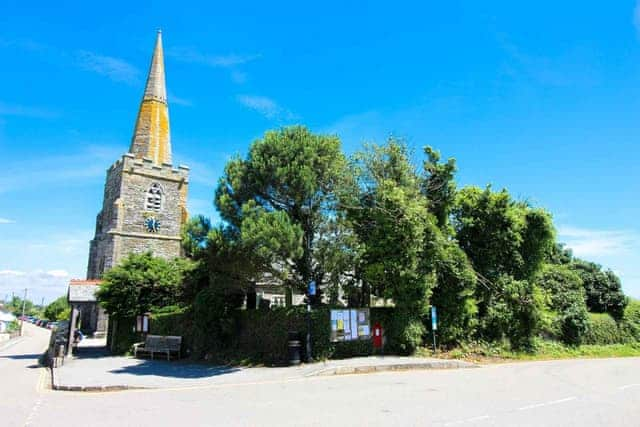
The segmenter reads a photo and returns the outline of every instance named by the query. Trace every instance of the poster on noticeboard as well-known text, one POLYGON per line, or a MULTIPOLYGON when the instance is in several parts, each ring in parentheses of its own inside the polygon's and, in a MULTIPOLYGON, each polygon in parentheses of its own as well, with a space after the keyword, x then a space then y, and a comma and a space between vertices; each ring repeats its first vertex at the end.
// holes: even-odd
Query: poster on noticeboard
POLYGON ((349 341, 370 339, 370 313, 367 307, 362 309, 331 309, 330 314, 331 342, 342 342, 349 341))

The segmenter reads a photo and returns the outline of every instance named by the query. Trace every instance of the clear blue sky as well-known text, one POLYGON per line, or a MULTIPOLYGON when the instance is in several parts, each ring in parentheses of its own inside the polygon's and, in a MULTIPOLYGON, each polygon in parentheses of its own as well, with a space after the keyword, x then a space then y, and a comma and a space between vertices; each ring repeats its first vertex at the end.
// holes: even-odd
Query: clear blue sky
POLYGON ((227 159, 235 153, 245 154, 250 143, 268 129, 300 122, 315 131, 337 133, 350 153, 364 140, 382 142, 390 133, 404 137, 417 152, 427 143, 458 159, 460 184, 492 185, 552 211, 561 240, 567 242, 579 256, 602 263, 620 275, 626 292, 640 298, 640 166, 640 17, 635 0, 604 3, 592 2, 432 2, 329 2, 246 2, 240 7, 227 2, 130 2, 111 2, 97 6, 82 2, 3 2, 0 9, 0 298, 27 286, 36 300, 63 295, 69 277, 85 277, 88 248, 101 202, 106 168, 128 148, 157 28, 163 28, 174 160, 192 166, 190 211, 215 216, 212 201, 215 184, 227 159))

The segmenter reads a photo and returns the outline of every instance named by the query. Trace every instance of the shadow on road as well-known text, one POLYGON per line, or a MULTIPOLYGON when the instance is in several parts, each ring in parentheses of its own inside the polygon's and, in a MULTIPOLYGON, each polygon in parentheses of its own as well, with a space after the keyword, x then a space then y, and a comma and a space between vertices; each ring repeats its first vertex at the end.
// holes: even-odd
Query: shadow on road
POLYGON ((186 364, 178 362, 172 362, 157 360, 143 360, 140 364, 127 366, 109 371, 114 374, 149 375, 155 376, 191 379, 196 378, 205 378, 234 373, 242 369, 222 366, 210 366, 194 364, 186 364))
POLYGON ((0 356, 0 359, 24 360, 31 359, 39 359, 42 355, 42 353, 38 354, 22 354, 8 355, 4 355, 0 356))

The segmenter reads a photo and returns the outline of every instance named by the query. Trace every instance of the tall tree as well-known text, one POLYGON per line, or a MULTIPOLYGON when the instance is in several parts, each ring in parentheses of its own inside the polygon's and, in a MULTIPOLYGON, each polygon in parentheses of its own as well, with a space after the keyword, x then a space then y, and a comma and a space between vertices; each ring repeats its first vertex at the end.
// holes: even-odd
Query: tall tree
POLYGON ((628 300, 622 291, 620 279, 611 270, 603 271, 600 265, 591 262, 575 259, 571 267, 580 277, 584 285, 586 296, 586 304, 590 311, 602 313, 606 312, 610 314, 617 320, 622 319, 628 300))
POLYGON ((528 346, 536 329, 539 305, 535 297, 535 287, 533 280, 554 243, 554 232, 549 214, 541 209, 534 209, 524 203, 514 201, 506 190, 494 192, 488 187, 484 190, 474 187, 466 187, 459 191, 456 200, 456 205, 452 213, 453 223, 460 246, 468 256, 478 276, 480 285, 475 288, 483 334, 510 336, 513 346, 528 346))
POLYGON ((315 261, 314 254, 318 247, 319 239, 328 238, 320 233, 325 227, 326 221, 336 218, 336 194, 344 178, 346 163, 338 137, 314 134, 304 127, 295 126, 267 132, 263 137, 252 144, 246 159, 235 158, 226 165, 224 175, 219 181, 215 201, 223 219, 238 232, 241 239, 264 256, 271 257, 272 272, 282 274, 289 272, 288 281, 302 291, 312 279, 321 284, 326 280, 324 268, 315 261))
POLYGON ((403 351, 411 351, 421 343, 424 330, 422 319, 428 306, 428 301, 435 279, 432 266, 425 257, 425 240, 428 233, 427 228, 436 229, 435 220, 428 212, 426 200, 421 194, 418 176, 411 162, 405 145, 391 138, 385 146, 371 145, 354 157, 351 168, 356 179, 354 191, 346 195, 343 202, 360 242, 364 246, 361 263, 362 278, 376 296, 393 299, 397 309, 395 319, 398 336, 394 337, 403 351))
POLYGON ((451 158, 445 163, 440 162, 441 157, 440 152, 428 146, 424 148, 424 152, 427 158, 423 163, 423 167, 424 175, 422 185, 423 192, 426 196, 429 202, 429 210, 436 216, 440 229, 445 229, 449 223, 448 218, 455 201, 456 189, 456 184, 454 179, 457 168, 455 159, 451 158))

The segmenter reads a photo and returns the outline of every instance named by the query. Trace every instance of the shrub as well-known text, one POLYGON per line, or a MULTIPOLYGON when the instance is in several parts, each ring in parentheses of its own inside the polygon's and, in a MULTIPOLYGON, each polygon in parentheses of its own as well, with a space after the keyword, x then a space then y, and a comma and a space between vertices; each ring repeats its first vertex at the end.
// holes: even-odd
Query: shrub
POLYGON ((640 341, 640 300, 630 300, 624 312, 623 321, 623 326, 629 335, 632 336, 635 340, 640 341))
POLYGON ((567 344, 574 345, 578 345, 582 343, 585 334, 587 334, 589 330, 589 319, 585 304, 581 301, 574 304, 564 309, 558 317, 560 328, 562 341, 567 344))
POLYGON ((590 313, 589 316, 590 326, 588 332, 585 334, 583 342, 586 344, 601 344, 599 345, 626 343, 633 341, 633 336, 623 327, 617 323, 611 315, 604 313, 590 313))

